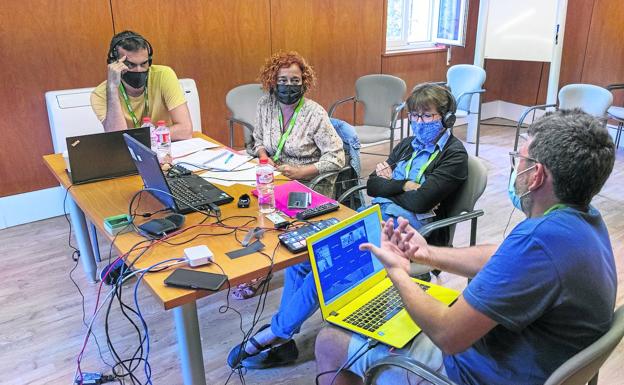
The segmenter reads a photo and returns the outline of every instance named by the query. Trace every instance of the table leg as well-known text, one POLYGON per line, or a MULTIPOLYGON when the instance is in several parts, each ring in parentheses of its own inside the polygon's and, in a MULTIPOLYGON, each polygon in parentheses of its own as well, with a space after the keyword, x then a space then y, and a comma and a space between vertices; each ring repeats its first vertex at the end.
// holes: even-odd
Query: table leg
POLYGON ((173 309, 174 319, 176 327, 177 340, 181 364, 184 385, 206 385, 204 366, 197 312, 196 302, 194 301, 173 309))
POLYGON ((69 204, 69 213, 80 253, 80 257, 85 275, 92 282, 97 282, 96 275, 97 271, 97 267, 93 253, 86 220, 82 209, 78 206, 70 195, 68 196, 69 204))
POLYGON ((97 230, 95 226, 91 221, 87 221, 89 233, 90 241, 96 262, 101 262, 101 257, 99 248, 99 244, 97 236, 97 230))

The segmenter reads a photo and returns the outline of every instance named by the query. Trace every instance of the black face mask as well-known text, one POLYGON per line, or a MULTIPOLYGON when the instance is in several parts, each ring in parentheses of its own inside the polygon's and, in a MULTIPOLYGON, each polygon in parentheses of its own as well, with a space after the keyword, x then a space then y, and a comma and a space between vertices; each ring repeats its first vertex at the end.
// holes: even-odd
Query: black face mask
POLYGON ((148 71, 142 72, 132 72, 128 71, 122 74, 122 79, 130 86, 137 89, 144 87, 146 83, 148 75, 148 71))
POLYGON ((291 105, 295 103, 300 100, 304 93, 303 86, 301 85, 277 85, 276 92, 276 96, 279 102, 287 105, 291 105))

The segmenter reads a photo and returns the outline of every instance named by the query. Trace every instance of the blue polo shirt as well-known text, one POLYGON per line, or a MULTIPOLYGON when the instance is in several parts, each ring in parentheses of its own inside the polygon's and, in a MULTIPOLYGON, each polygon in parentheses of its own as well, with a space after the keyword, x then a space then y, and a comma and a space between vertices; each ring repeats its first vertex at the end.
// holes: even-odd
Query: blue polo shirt
POLYGON ((543 384, 549 375, 566 360, 592 343, 608 330, 612 321, 617 285, 614 257, 607 230, 599 212, 591 206, 587 212, 568 207, 556 210, 539 218, 529 218, 518 224, 483 268, 470 283, 463 293, 464 298, 473 307, 499 324, 464 352, 444 357, 445 368, 450 378, 460 384, 543 384))

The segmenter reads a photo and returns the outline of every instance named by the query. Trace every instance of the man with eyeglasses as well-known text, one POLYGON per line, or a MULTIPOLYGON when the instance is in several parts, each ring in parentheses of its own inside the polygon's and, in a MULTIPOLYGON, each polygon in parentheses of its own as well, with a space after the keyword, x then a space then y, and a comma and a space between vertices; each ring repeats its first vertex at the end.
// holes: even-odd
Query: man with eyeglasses
MULTIPOLYGON (((452 135, 451 130, 455 120, 455 99, 447 88, 433 83, 424 83, 416 86, 406 101, 413 135, 401 141, 393 150, 386 161, 379 163, 367 182, 367 194, 374 198, 371 203, 380 205, 383 219, 404 217, 416 230, 435 219, 447 218, 448 205, 457 198, 456 193, 467 178, 468 170, 468 158, 467 153, 461 141, 452 135)), ((448 228, 433 232, 428 238, 431 243, 439 245, 446 245, 450 236, 448 228)))
MULTIPOLYGON (((529 127, 529 138, 518 153, 510 153, 514 172, 511 178, 512 193, 527 218, 516 226, 500 246, 486 245, 464 248, 440 248, 429 245, 406 220, 400 219, 396 230, 390 221, 385 224, 380 248, 367 243, 360 248, 374 253, 384 265, 390 278, 400 294, 407 311, 423 331, 410 347, 392 353, 410 355, 459 384, 543 384, 557 367, 596 340, 609 329, 612 321, 617 285, 614 256, 606 226, 600 214, 590 203, 609 177, 614 164, 616 146, 600 121, 578 110, 561 110, 547 114, 529 127), (472 279, 457 301, 449 308, 421 291, 408 275, 410 261, 422 263, 472 279)), ((362 338, 335 328, 328 328, 320 332, 316 342, 316 356, 320 372, 338 368, 366 341, 362 338)), ((391 353, 387 347, 378 344, 350 366, 349 371, 339 375, 335 384, 356 384, 371 363, 391 353)), ((389 369, 377 383, 405 383, 407 373, 389 369)))

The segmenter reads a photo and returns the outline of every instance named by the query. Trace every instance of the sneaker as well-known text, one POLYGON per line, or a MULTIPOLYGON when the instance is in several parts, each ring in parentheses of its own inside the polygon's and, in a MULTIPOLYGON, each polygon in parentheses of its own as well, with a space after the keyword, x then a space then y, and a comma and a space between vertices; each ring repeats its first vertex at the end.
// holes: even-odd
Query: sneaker
POLYGON ((244 358, 241 362, 241 366, 250 369, 264 369, 279 366, 287 365, 295 362, 298 357, 299 353, 298 349, 294 340, 291 339, 280 345, 271 347, 255 355, 244 358))

